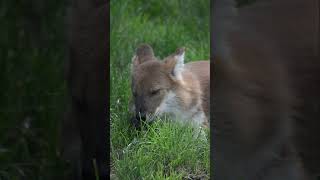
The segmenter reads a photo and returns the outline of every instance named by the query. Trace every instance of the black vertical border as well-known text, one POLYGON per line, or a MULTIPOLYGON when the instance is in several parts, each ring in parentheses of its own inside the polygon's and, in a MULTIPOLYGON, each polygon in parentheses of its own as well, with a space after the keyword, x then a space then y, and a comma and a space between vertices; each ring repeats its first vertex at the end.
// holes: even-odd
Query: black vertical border
POLYGON ((106 90, 107 88, 106 95, 106 119, 107 123, 106 127, 107 137, 106 136, 107 144, 107 151, 106 149, 107 157, 107 171, 109 176, 110 177, 106 179, 110 179, 111 170, 110 159, 110 142, 111 138, 110 129, 111 125, 110 127, 111 120, 110 122, 110 0, 106 0, 107 11, 107 22, 106 27, 107 27, 106 31, 107 35, 107 42, 106 56, 108 57, 105 57, 106 61, 106 76, 104 77, 107 77, 106 84, 106 90))
POLYGON ((215 0, 211 0, 210 3, 210 16, 209 20, 210 42, 210 179, 214 179, 214 165, 215 167, 214 158, 214 132, 213 134, 214 127, 213 120, 214 122, 213 107, 213 95, 214 77, 215 71, 214 67, 213 48, 213 38, 214 40, 213 33, 213 21, 212 23, 214 13, 213 12, 214 8, 213 8, 215 0))

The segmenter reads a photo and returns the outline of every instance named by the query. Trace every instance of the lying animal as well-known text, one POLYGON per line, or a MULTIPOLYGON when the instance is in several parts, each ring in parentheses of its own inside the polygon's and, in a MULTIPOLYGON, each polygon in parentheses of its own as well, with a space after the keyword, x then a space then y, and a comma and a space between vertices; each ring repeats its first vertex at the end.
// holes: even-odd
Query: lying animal
POLYGON ((134 102, 134 110, 137 117, 132 119, 138 124, 140 119, 149 122, 153 121, 157 116, 168 115, 178 120, 185 121, 189 121, 198 126, 208 126, 209 121, 209 101, 210 97, 209 93, 210 83, 210 65, 209 61, 202 61, 192 62, 185 64, 184 61, 185 49, 181 48, 177 49, 176 52, 167 57, 163 61, 159 61, 154 55, 153 49, 148 44, 144 44, 138 47, 132 61, 132 91, 134 102))

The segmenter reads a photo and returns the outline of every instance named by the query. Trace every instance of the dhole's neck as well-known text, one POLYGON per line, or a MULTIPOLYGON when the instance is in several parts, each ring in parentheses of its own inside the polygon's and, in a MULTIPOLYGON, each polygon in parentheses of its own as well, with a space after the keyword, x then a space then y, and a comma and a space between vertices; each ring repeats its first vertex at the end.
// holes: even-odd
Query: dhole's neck
POLYGON ((177 119, 188 120, 192 120, 196 125, 200 125, 206 124, 208 123, 207 118, 203 110, 202 104, 202 100, 201 96, 202 94, 199 81, 194 77, 192 73, 185 70, 182 74, 182 76, 181 80, 175 82, 175 86, 174 91, 170 92, 169 91, 168 98, 169 96, 171 100, 172 98, 172 102, 174 105, 175 103, 177 108, 172 109, 174 115, 175 113, 175 115, 177 119))

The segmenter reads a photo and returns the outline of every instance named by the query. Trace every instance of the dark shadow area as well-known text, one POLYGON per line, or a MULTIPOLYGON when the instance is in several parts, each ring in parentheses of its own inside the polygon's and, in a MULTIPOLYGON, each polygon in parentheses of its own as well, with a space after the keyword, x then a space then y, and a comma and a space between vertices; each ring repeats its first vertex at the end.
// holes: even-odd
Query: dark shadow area
POLYGON ((63 111, 65 108, 65 91, 66 87, 64 77, 64 64, 66 60, 66 55, 65 28, 64 19, 66 7, 66 2, 62 0, 52 1, 43 1, 39 0, 25 1, 20 1, 2 0, 0 6, 0 103, 0 179, 61 179, 67 171, 65 162, 60 159, 58 151, 58 135, 63 111))
POLYGON ((224 0, 216 0, 211 17, 212 25, 211 39, 214 77, 212 83, 211 96, 212 112, 214 116, 212 126, 212 154, 214 161, 214 177, 218 179, 232 180, 242 179, 285 180, 318 179, 320 172, 320 136, 319 131, 320 103, 320 77, 319 36, 320 38, 319 24, 320 6, 317 0, 304 1, 294 0, 263 0, 250 4, 243 4, 244 1, 224 0))

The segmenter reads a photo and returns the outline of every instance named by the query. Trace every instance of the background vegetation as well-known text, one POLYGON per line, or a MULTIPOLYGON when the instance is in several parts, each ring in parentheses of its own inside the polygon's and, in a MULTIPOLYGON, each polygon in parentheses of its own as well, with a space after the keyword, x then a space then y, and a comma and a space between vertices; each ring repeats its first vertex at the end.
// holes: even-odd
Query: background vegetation
POLYGON ((110 109, 111 115, 111 137, 112 177, 115 179, 171 179, 194 178, 208 178, 209 174, 209 141, 193 138, 191 127, 178 124, 174 124, 166 122, 159 122, 152 125, 142 132, 135 131, 130 125, 129 119, 131 115, 129 112, 129 103, 131 95, 130 84, 130 71, 131 59, 137 46, 141 43, 149 43, 154 49, 155 55, 162 58, 172 53, 179 47, 184 46, 187 48, 186 53, 186 61, 209 59, 210 51, 209 30, 210 0, 164 0, 160 1, 156 0, 143 1, 139 0, 128 1, 124 0, 111 0, 111 28, 110 41, 111 85, 110 109))
POLYGON ((42 179, 46 180, 55 179, 61 179, 65 165, 58 157, 57 152, 58 141, 57 134, 59 129, 61 113, 63 109, 65 91, 65 87, 63 73, 63 65, 65 61, 65 49, 63 16, 65 15, 65 4, 63 0, 53 1, 48 1, 34 0, 30 1, 2 0, 0 3, 0 180, 28 179, 33 180, 42 179))

